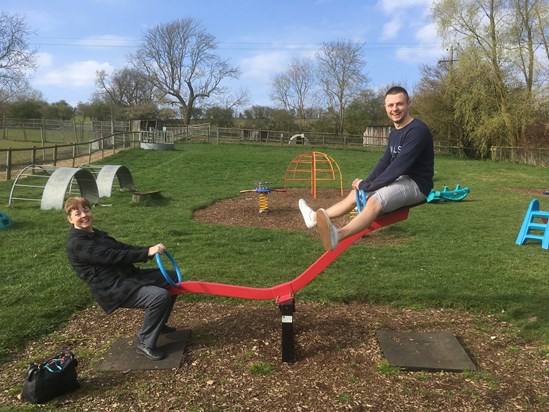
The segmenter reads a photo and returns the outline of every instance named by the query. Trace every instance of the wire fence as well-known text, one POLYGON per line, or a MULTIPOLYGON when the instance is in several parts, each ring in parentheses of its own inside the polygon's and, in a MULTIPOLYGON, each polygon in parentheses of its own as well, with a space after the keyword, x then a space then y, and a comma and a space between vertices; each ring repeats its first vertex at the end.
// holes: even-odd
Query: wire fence
POLYGON ((127 132, 131 131, 131 123, 124 121, 69 121, 45 119, 19 119, 2 117, 1 122, 1 138, 4 140, 27 142, 39 142, 44 145, 50 143, 64 144, 77 142, 86 142, 101 138, 104 136, 122 132, 127 132))
POLYGON ((92 160, 100 159, 113 154, 121 150, 134 147, 138 147, 139 143, 144 140, 141 132, 124 132, 114 134, 109 136, 81 143, 64 144, 60 145, 34 146, 25 148, 5 149, 0 149, 0 159, 5 159, 5 162, 0 160, 0 179, 7 181, 13 179, 16 174, 27 166, 32 165, 44 165, 59 166, 62 164, 69 167, 75 167, 85 164, 91 163, 92 160))

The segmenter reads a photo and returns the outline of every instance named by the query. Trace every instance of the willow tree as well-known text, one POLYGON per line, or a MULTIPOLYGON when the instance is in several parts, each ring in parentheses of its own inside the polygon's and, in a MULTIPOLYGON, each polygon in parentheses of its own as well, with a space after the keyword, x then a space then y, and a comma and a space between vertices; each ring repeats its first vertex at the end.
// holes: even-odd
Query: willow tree
MULTIPOLYGON (((476 55, 478 66, 483 65, 485 72, 482 76, 490 80, 490 98, 495 97, 497 113, 504 127, 498 140, 500 144, 515 146, 523 140, 526 127, 530 121, 527 108, 532 104, 533 90, 541 84, 539 75, 544 62, 538 60, 536 46, 539 42, 541 28, 537 27, 538 21, 536 11, 547 9, 547 0, 435 0, 432 9, 432 17, 437 24, 439 33, 448 48, 456 51, 457 60, 454 66, 461 67, 460 54, 476 55)), ((457 92, 456 96, 471 93, 469 88, 457 92)))
POLYGON ((193 110, 198 103, 211 97, 218 96, 226 92, 223 86, 223 81, 232 78, 239 78, 240 70, 216 54, 217 44, 215 37, 211 34, 196 20, 192 18, 183 18, 166 24, 160 24, 145 31, 143 40, 136 53, 130 58, 135 67, 145 73, 154 86, 170 101, 180 106, 185 124, 189 124, 193 110))

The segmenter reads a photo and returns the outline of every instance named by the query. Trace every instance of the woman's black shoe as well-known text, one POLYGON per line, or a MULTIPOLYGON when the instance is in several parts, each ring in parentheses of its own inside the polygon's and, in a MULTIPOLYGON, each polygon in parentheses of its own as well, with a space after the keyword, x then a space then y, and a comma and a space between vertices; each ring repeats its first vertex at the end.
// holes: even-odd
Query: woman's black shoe
POLYGON ((137 353, 146 357, 151 360, 155 361, 163 359, 166 355, 161 351, 155 348, 151 348, 143 344, 139 343, 138 343, 136 347, 136 351, 137 353))

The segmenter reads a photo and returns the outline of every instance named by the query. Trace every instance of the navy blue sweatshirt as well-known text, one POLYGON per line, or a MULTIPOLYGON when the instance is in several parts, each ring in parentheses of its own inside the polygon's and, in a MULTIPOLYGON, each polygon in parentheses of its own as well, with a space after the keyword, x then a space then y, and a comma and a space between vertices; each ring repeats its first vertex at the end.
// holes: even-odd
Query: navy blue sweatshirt
POLYGON ((426 124, 417 119, 413 119, 409 124, 402 128, 391 130, 387 147, 383 155, 367 178, 362 181, 359 187, 366 192, 372 192, 390 184, 403 175, 407 175, 416 183, 423 194, 427 196, 433 187, 434 161, 434 152, 432 135, 426 124))

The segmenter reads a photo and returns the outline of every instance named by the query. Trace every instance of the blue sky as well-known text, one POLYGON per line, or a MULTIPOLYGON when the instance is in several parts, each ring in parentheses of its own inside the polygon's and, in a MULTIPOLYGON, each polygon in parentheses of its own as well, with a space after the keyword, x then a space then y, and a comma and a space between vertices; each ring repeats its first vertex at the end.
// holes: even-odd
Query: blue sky
POLYGON ((270 82, 273 75, 284 71, 293 56, 313 56, 321 43, 340 39, 364 42, 364 58, 367 63, 365 70, 370 80, 369 87, 378 88, 396 82, 403 84, 411 91, 420 78, 420 64, 434 64, 444 56, 434 26, 429 19, 429 9, 433 0, 207 0, 154 0, 142 1, 120 0, 89 0, 82 2, 71 0, 3 0, 0 7, 4 12, 21 14, 34 33, 30 40, 31 45, 39 52, 38 69, 32 77, 32 86, 43 93, 44 98, 49 102, 65 100, 72 105, 89 100, 95 88, 96 71, 103 69, 110 72, 125 65, 129 54, 135 51, 146 29, 181 18, 192 17, 200 21, 209 33, 215 36, 219 44, 218 54, 241 68, 240 80, 227 84, 234 89, 245 87, 250 92, 250 104, 273 105, 269 98, 270 82))

